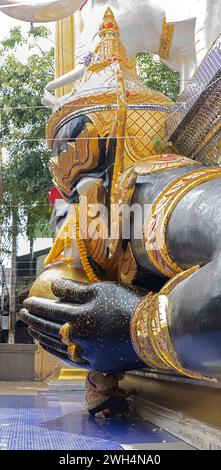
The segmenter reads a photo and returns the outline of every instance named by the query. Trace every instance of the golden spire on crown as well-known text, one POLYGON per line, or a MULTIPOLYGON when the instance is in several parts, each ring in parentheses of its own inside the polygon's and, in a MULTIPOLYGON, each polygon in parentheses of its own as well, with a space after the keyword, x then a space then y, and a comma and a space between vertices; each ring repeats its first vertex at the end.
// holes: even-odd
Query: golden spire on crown
POLYGON ((118 38, 120 37, 120 33, 118 25, 116 21, 113 13, 111 9, 111 8, 108 7, 104 15, 102 23, 99 29, 100 31, 99 35, 101 39, 105 38, 106 37, 112 37, 116 38, 117 36, 118 38))
POLYGON ((105 12, 102 23, 99 30, 100 41, 95 50, 93 56, 92 60, 88 68, 92 71, 98 71, 104 68, 109 65, 113 62, 118 62, 123 63, 131 68, 131 61, 128 60, 127 56, 127 52, 125 47, 122 43, 120 39, 120 30, 112 11, 109 7, 105 12))

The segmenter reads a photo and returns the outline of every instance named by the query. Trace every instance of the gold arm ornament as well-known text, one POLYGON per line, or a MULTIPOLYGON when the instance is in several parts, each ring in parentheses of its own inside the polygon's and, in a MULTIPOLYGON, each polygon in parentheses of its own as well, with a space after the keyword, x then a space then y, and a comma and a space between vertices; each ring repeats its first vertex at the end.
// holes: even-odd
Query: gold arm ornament
POLYGON ((194 379, 201 380, 213 381, 215 380, 184 368, 180 362, 171 339, 167 320, 165 308, 162 308, 162 297, 167 295, 181 282, 186 279, 199 269, 199 264, 175 276, 165 284, 158 294, 145 296, 138 305, 132 318, 131 323, 131 339, 137 353, 141 360, 150 367, 169 371, 173 370, 181 374, 194 379))
POLYGON ((207 181, 218 178, 221 178, 221 169, 218 167, 212 167, 208 168, 200 168, 183 175, 174 181, 163 191, 159 195, 151 207, 150 214, 146 221, 144 229, 145 237, 145 242, 147 254, 153 265, 163 274, 168 277, 172 277, 177 274, 183 271, 183 270, 172 258, 168 250, 166 238, 168 224, 173 211, 178 203, 190 190, 207 181))

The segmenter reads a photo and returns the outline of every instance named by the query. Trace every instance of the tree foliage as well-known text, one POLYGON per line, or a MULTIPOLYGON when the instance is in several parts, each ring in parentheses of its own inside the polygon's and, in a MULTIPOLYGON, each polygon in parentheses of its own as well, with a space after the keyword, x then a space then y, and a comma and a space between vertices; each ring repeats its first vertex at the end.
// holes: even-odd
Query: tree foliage
POLYGON ((144 52, 137 54, 137 61, 138 71, 139 75, 145 86, 156 90, 161 92, 170 98, 174 101, 176 101, 179 95, 180 87, 180 76, 178 72, 175 72, 170 69, 155 56, 144 52))
MULTIPOLYGON (((11 30, 9 37, 0 43, 0 52, 2 64, 0 71, 0 98, 1 118, 0 133, 1 147, 6 149, 6 157, 3 163, 3 205, 1 213, 1 225, 5 240, 10 240, 12 229, 11 225, 13 208, 17 213, 17 232, 27 235, 29 239, 35 239, 35 228, 44 225, 44 221, 48 220, 50 213, 47 195, 52 183, 48 168, 48 164, 51 154, 45 140, 45 128, 51 111, 41 105, 41 99, 45 85, 53 78, 54 53, 52 48, 48 52, 31 55, 25 64, 18 59, 16 52, 18 45, 27 47, 27 39, 22 36, 20 28, 16 27, 11 30)), ((44 26, 34 29, 34 34, 36 38, 48 36, 49 32, 44 26)))

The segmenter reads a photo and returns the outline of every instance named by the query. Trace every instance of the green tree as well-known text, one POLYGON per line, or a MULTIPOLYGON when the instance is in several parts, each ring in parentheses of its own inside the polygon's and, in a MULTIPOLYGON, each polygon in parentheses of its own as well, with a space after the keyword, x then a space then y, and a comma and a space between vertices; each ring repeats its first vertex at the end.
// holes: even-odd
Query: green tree
MULTIPOLYGON (((36 228, 42 227, 46 225, 50 215, 47 193, 52 184, 51 177, 48 169, 48 165, 51 154, 45 140, 45 129, 50 111, 41 104, 41 99, 45 85, 54 77, 54 51, 52 47, 48 52, 31 55, 25 64, 18 59, 16 52, 18 46, 25 46, 28 50, 27 39, 22 36, 20 28, 17 27, 11 30, 9 37, 0 43, 0 55, 2 64, 0 70, 0 104, 1 112, 0 135, 1 147, 5 149, 6 157, 3 161, 2 168, 3 192, 3 202, 0 217, 2 235, 0 238, 2 251, 10 247, 12 259, 12 274, 16 272, 16 241, 18 234, 26 235, 32 243, 36 235, 36 228)), ((36 39, 40 37, 46 37, 51 33, 44 27, 34 28, 33 34, 36 39)), ((17 283, 14 278, 13 284, 17 283)), ((15 311, 15 306, 11 309, 15 311)))
MULTIPOLYGON (((137 64, 138 74, 141 80, 146 87, 159 91, 174 101, 176 101, 179 95, 180 89, 180 74, 177 72, 175 72, 170 69, 158 59, 158 57, 148 53, 137 53, 137 64)), ((165 152, 169 152, 172 146, 172 142, 167 138, 162 139, 157 136, 154 136, 153 140, 155 152, 159 154, 165 152)))
MULTIPOLYGON (((30 239, 35 237, 35 227, 50 215, 47 198, 47 193, 51 185, 51 178, 48 168, 48 164, 51 154, 45 140, 45 128, 51 111, 41 105, 41 99, 45 85, 53 76, 54 52, 52 48, 47 52, 32 55, 25 64, 21 63, 15 55, 17 46, 27 44, 27 39, 22 37, 20 29, 17 27, 11 30, 10 37, 0 43, 0 55, 4 60, 0 70, 0 95, 1 123, 0 132, 1 146, 7 150, 7 158, 3 166, 3 186, 4 190, 3 209, 2 213, 4 230, 7 234, 7 239, 10 238, 12 207, 16 206, 17 212, 18 233, 26 234, 30 239)), ((39 27, 34 30, 35 37, 48 37, 49 31, 44 27, 39 27)))
POLYGON ((180 87, 180 74, 171 70, 164 64, 155 56, 144 52, 137 54, 137 61, 138 71, 139 75, 145 86, 156 90, 161 92, 170 98, 174 101, 176 101, 179 95, 180 87))

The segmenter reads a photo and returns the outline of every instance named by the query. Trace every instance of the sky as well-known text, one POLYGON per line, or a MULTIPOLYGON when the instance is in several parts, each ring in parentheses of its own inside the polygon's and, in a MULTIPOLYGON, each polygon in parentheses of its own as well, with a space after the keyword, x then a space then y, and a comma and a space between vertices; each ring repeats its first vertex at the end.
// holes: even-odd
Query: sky
MULTIPOLYGON (((29 23, 27 23, 11 18, 3 13, 0 12, 0 40, 4 38, 9 33, 10 29, 14 27, 15 26, 20 25, 25 34, 30 28, 30 27, 29 23)), ((54 23, 46 23, 45 25, 53 31, 54 31, 54 23)))
MULTIPOLYGON (((10 30, 11 29, 16 26, 20 26, 23 34, 28 36, 28 32, 30 29, 30 24, 28 23, 11 18, 3 13, 0 12, 0 41, 5 38, 9 36, 10 30)), ((55 23, 45 23, 46 27, 51 30, 52 34, 50 38, 51 40, 46 39, 42 39, 38 40, 39 46, 44 50, 46 50, 50 48, 53 44, 50 40, 54 41, 55 27, 55 23)), ((18 53, 17 54, 20 59, 20 60, 25 61, 27 58, 27 47, 23 47, 18 49, 18 53)), ((38 52, 38 48, 34 48, 33 52, 38 52)))
MULTIPOLYGON (((27 34, 30 28, 30 24, 26 23, 11 18, 0 12, 0 40, 4 39, 9 35, 10 29, 16 26, 21 26, 23 34, 27 34)), ((21 255, 25 254, 29 252, 29 243, 23 236, 19 236, 17 241, 18 245, 18 254, 21 255)), ((47 239, 39 238, 34 245, 34 249, 35 251, 43 249, 48 247, 52 245, 52 239, 47 239)), ((25 61, 27 58, 27 48, 19 48, 17 54, 20 60, 25 61)), ((39 44, 42 49, 45 50, 49 49, 52 45, 51 41, 47 40, 48 39, 43 39, 39 44)), ((48 24, 44 24, 52 31, 51 39, 54 40, 54 33, 55 27, 54 23, 48 24)), ((10 259, 4 259, 6 266, 10 264, 10 259)), ((32 51, 38 53, 38 48, 36 48, 32 51)))
POLYGON ((0 26, 1 24, 0 31, 0 40, 7 36, 11 28, 15 27, 13 26, 21 25, 24 32, 27 32, 29 28, 29 27, 28 23, 25 23, 14 19, 9 17, 2 13, 0 13, 0 26))

